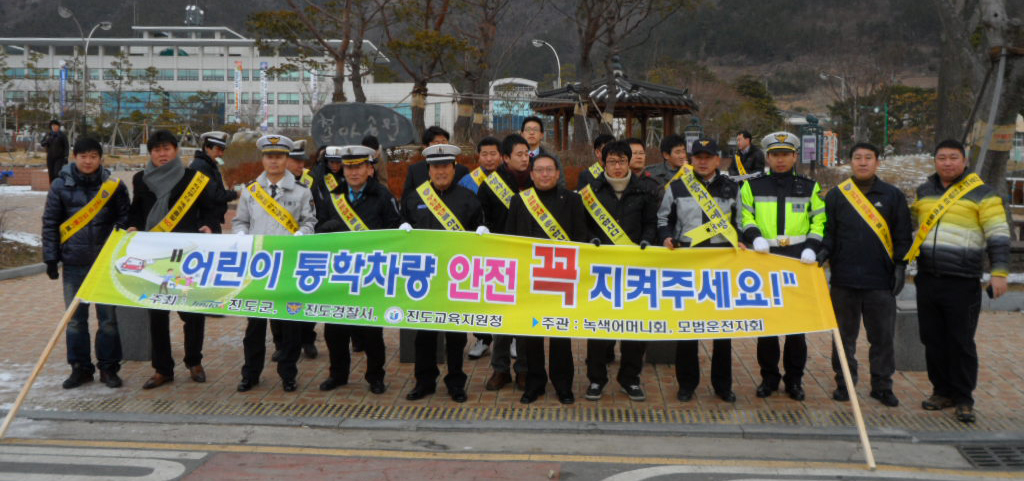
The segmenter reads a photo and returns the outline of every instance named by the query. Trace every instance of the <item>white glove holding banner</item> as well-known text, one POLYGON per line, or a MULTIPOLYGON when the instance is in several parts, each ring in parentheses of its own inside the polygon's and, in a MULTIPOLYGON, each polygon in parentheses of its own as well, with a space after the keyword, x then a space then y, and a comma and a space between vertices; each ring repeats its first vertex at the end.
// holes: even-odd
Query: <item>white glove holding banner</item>
POLYGON ((768 242, 765 238, 761 237, 757 237, 753 242, 753 247, 754 251, 761 253, 769 253, 770 246, 768 242))
POLYGON ((413 228, 410 224, 406 222, 407 223, 403 223, 397 228, 399 229, 406 232, 410 232, 414 229, 413 228))
POLYGON ((800 261, 805 264, 813 264, 817 262, 817 256, 813 249, 806 248, 801 252, 800 261))
POLYGON ((476 234, 481 235, 490 233, 489 229, 485 226, 481 225, 476 230, 476 234))

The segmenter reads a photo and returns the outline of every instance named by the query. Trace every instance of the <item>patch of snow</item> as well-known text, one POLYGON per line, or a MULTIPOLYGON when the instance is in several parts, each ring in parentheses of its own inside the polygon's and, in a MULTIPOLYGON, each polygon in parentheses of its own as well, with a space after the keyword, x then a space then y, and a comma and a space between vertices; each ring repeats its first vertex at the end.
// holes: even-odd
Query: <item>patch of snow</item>
POLYGON ((2 233, 2 239, 13 241, 32 246, 42 246, 41 235, 24 232, 16 231, 8 231, 2 233))
POLYGON ((15 185, 0 184, 0 196, 44 196, 48 193, 45 191, 33 191, 31 186, 24 185, 14 186, 15 185))

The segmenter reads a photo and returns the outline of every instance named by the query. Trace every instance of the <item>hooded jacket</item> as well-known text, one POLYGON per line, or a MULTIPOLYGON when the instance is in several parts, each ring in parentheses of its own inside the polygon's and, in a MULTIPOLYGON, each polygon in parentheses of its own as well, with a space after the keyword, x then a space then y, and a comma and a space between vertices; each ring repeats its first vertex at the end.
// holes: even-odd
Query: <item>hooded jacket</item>
POLYGON ((60 261, 67 265, 92 265, 113 229, 127 227, 130 202, 127 188, 122 182, 117 188, 112 197, 90 222, 64 243, 60 243, 60 225, 80 210, 96 196, 102 185, 110 176, 110 171, 102 167, 91 175, 82 174, 73 162, 65 166, 51 185, 47 198, 43 216, 42 236, 44 262, 60 261))

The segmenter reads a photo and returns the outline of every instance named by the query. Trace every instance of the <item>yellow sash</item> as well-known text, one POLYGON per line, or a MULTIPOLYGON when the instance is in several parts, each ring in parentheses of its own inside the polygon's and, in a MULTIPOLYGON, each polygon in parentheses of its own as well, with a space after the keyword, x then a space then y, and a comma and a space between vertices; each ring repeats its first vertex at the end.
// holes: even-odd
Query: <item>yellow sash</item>
POLYGON ((246 187, 254 200, 272 217, 293 234, 299 230, 299 225, 290 212, 268 194, 258 182, 253 181, 246 187))
POLYGON ((200 172, 196 172, 193 178, 175 204, 171 208, 165 217, 151 229, 151 232, 172 232, 173 230, 199 197, 205 188, 209 181, 208 177, 200 172))
POLYGON ((570 241, 569 237, 561 226, 539 198, 536 193, 535 188, 531 188, 521 192, 520 193, 526 207, 537 223, 543 228, 545 232, 551 239, 565 241, 570 241))
POLYGON ((80 230, 91 222, 95 217, 104 207, 112 197, 120 183, 120 179, 113 179, 105 181, 95 197, 91 200, 77 212, 61 224, 59 228, 60 236, 60 243, 63 244, 80 230))
POLYGON ((680 179, 692 197, 696 200, 703 213, 708 216, 709 221, 683 234, 691 240, 691 247, 720 234, 724 236, 734 248, 738 246, 738 236, 727 215, 723 214, 717 202, 710 194, 703 185, 689 169, 679 169, 686 172, 680 179))
POLYGON ((475 182, 478 187, 486 180, 487 174, 485 174, 481 167, 477 167, 477 168, 470 172, 471 179, 475 182))
POLYGON ((365 231, 370 229, 359 216, 349 202, 345 193, 340 194, 342 195, 331 194, 332 202, 341 219, 345 222, 350 231, 365 231))
POLYGON ((915 239, 910 249, 904 258, 907 261, 912 261, 918 256, 921 246, 930 231, 953 204, 975 188, 984 184, 981 178, 976 174, 972 173, 955 185, 951 186, 939 200, 929 214, 922 220, 915 239))
POLYGON ((328 192, 334 191, 339 185, 333 174, 329 172, 324 174, 324 179, 325 185, 329 188, 328 192))
POLYGON ((596 180, 604 170, 602 166, 601 166, 599 162, 594 162, 588 169, 591 174, 596 180))
POLYGON ((485 180, 486 184, 502 202, 507 210, 515 193, 499 175, 498 175, 496 171, 488 175, 485 180))
POLYGON ((302 175, 300 176, 299 183, 303 185, 308 188, 311 187, 314 181, 309 169, 303 169, 302 175))
POLYGON ((747 173, 741 159, 741 155, 736 153, 735 157, 735 161, 739 175, 747 175, 747 173))
POLYGON ((684 164, 665 185, 664 188, 667 192, 668 191, 672 182, 682 177, 686 171, 693 168, 688 164, 684 164))
POLYGON ((602 230, 615 245, 635 245, 614 218, 611 216, 593 191, 589 184, 579 191, 584 205, 587 210, 602 230))
POLYGON ((894 247, 889 228, 885 219, 871 203, 861 191, 855 185, 851 178, 846 180, 837 186, 837 187, 846 199, 877 236, 887 251, 890 260, 892 260, 894 247))
POLYGON ((465 229, 459 220, 450 209, 436 193, 432 187, 429 180, 417 187, 416 191, 424 202, 427 207, 444 228, 449 231, 464 231, 465 229))

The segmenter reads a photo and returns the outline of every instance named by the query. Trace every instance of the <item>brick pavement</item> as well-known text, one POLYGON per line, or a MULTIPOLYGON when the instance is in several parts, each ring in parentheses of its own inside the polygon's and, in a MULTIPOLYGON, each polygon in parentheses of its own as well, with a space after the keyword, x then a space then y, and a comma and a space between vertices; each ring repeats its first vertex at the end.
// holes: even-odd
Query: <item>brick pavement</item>
MULTIPOLYGON (((370 394, 362 378, 365 367, 362 354, 354 354, 350 384, 330 392, 320 392, 317 387, 327 376, 328 361, 322 336, 318 336, 319 358, 312 360, 302 358, 299 363, 299 392, 283 393, 272 363, 268 363, 260 385, 247 394, 235 392, 242 361, 241 339, 244 329, 244 318, 208 319, 204 361, 209 381, 203 385, 190 381, 180 361, 182 354, 180 324, 173 315, 172 341, 177 362, 175 382, 148 392, 140 388, 152 372, 148 362, 126 362, 121 371, 126 387, 112 391, 97 382, 72 390, 62 390, 60 384, 69 372, 62 338, 32 391, 23 409, 59 409, 96 401, 136 402, 160 400, 176 403, 203 402, 236 405, 267 404, 391 407, 474 408, 520 409, 519 392, 507 387, 497 392, 487 392, 483 387, 490 373, 489 357, 464 363, 469 377, 469 401, 462 406, 451 401, 441 388, 436 395, 418 402, 405 401, 404 396, 413 388, 412 365, 398 362, 398 331, 386 329, 388 392, 379 396, 370 394)), ((702 343, 702 381, 696 399, 688 404, 677 401, 673 366, 645 364, 642 382, 649 396, 646 402, 632 402, 611 382, 603 399, 595 404, 582 398, 586 386, 584 341, 574 341, 576 406, 562 407, 550 393, 532 406, 552 413, 597 408, 631 411, 697 412, 707 421, 764 419, 765 413, 793 413, 819 419, 849 414, 849 405, 830 400, 834 384, 830 363, 830 335, 809 334, 809 359, 805 381, 807 400, 801 403, 779 394, 758 400, 753 393, 759 379, 753 339, 734 340, 734 388, 738 399, 734 405, 715 398, 708 382, 708 343, 702 343)), ((0 282, 0 404, 10 406, 63 311, 59 283, 40 275, 0 282)), ((1024 338, 1024 314, 984 312, 978 332, 981 368, 977 400, 979 423, 970 429, 989 431, 1008 429, 1024 431, 1018 410, 1024 403, 1024 350, 1017 348, 1024 338)), ((882 422, 900 419, 915 426, 950 426, 951 411, 936 413, 920 410, 920 401, 931 391, 924 372, 896 372, 894 391, 901 400, 899 408, 887 408, 866 396, 869 389, 865 381, 858 388, 866 418, 882 422)), ((867 377, 866 342, 862 336, 857 353, 863 379, 867 377)), ((617 363, 609 369, 613 376, 617 363)))

